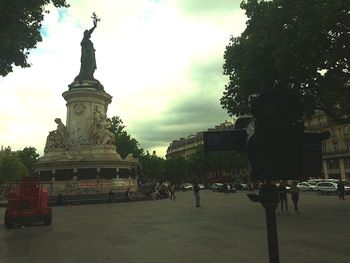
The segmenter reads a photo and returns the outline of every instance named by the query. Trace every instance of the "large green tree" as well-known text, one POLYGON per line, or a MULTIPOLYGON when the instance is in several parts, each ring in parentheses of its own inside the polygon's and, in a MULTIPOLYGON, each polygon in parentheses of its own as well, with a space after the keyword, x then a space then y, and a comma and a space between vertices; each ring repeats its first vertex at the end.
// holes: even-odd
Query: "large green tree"
POLYGON ((165 160, 162 158, 157 156, 156 152, 154 151, 151 155, 147 150, 146 154, 144 154, 139 158, 140 164, 142 168, 143 176, 141 179, 143 182, 150 181, 154 181, 152 182, 159 181, 165 181, 166 179, 164 171, 164 166, 165 160))
POLYGON ((39 155, 34 147, 25 147, 23 150, 18 152, 17 155, 19 159, 27 169, 30 176, 33 176, 34 174, 34 166, 37 161, 38 160, 40 155, 39 155))
POLYGON ((163 180, 169 181, 173 183, 179 184, 180 183, 188 180, 188 174, 187 169, 188 165, 188 161, 181 157, 176 157, 178 158, 168 159, 164 161, 164 175, 165 179, 163 180))
POLYGON ((44 8, 51 3, 56 7, 69 7, 65 0, 1 0, 0 5, 0 75, 5 76, 13 70, 13 66, 29 67, 30 65, 27 61, 30 49, 36 48, 38 42, 42 41, 40 30, 42 26, 42 22, 44 18, 44 14, 48 12, 44 8))
POLYGON ((20 161, 16 153, 12 152, 10 147, 9 147, 4 150, 0 151, 0 184, 10 182, 16 181, 23 177, 28 175, 28 171, 24 164, 20 161))
POLYGON ((125 158, 128 154, 132 153, 135 158, 137 158, 143 154, 143 149, 139 147, 139 142, 134 138, 133 138, 129 135, 125 129, 126 128, 123 124, 123 121, 117 116, 115 116, 110 119, 108 117, 107 122, 108 122, 110 126, 109 130, 114 134, 115 138, 115 144, 117 148, 117 152, 121 155, 122 158, 125 158))
POLYGON ((247 167, 247 158, 245 153, 229 152, 214 152, 207 154, 205 154, 203 146, 199 146, 193 155, 191 155, 188 161, 188 171, 191 176, 196 178, 203 179, 207 172, 213 172, 217 171, 230 172, 237 169, 242 169, 247 167))
POLYGON ((232 115, 244 114, 249 112, 248 96, 272 89, 288 89, 299 96, 302 100, 306 114, 312 114, 315 109, 322 110, 336 122, 349 121, 350 111, 350 88, 349 84, 350 70, 350 0, 309 0, 305 1, 295 0, 248 0, 241 3, 241 8, 245 10, 248 19, 245 31, 239 37, 232 37, 224 53, 224 74, 229 76, 229 82, 226 86, 221 102, 222 106, 232 115))

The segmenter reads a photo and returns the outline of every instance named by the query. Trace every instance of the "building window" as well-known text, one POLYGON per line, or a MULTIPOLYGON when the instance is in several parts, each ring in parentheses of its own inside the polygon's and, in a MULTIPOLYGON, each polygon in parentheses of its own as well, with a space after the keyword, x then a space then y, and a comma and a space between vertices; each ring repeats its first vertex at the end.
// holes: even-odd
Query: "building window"
POLYGON ((333 160, 328 160, 326 161, 327 165, 327 168, 328 170, 339 169, 339 160, 337 159, 333 160))
POLYGON ((333 148, 334 152, 337 152, 338 150, 338 143, 333 143, 333 148))
POLYGON ((350 132, 349 126, 344 126, 344 134, 349 134, 350 132))
POLYGON ((347 141, 346 144, 347 146, 347 150, 350 151, 350 141, 347 141))

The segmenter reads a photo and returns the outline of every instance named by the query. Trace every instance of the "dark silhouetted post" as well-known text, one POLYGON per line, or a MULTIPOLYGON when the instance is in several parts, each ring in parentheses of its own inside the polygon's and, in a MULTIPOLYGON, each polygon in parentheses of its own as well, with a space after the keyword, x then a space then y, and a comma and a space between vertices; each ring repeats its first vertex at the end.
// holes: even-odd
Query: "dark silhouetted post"
POLYGON ((268 245, 269 255, 269 263, 278 263, 279 260, 278 238, 277 233, 276 210, 278 203, 278 195, 277 186, 268 181, 267 183, 263 184, 260 190, 260 200, 265 210, 267 230, 268 245))

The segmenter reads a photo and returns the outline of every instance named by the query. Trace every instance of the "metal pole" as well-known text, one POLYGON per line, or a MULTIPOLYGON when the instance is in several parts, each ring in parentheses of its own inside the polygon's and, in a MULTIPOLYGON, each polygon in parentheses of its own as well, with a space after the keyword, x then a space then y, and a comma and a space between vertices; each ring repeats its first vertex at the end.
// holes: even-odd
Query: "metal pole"
POLYGON ((267 232, 268 243, 269 255, 269 263, 279 263, 279 256, 278 241, 277 230, 276 215, 275 211, 277 207, 278 203, 278 194, 277 187, 269 181, 261 187, 259 195, 260 195, 260 201, 265 209, 266 218, 267 232))

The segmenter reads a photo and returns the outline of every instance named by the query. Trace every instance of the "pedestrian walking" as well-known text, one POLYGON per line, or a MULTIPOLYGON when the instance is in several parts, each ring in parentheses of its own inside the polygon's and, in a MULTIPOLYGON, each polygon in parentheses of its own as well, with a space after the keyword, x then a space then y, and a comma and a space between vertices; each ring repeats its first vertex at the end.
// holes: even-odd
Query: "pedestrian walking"
POLYGON ((290 189, 291 197, 292 201, 294 205, 294 209, 297 214, 299 214, 298 206, 299 196, 299 188, 298 190, 296 181, 293 181, 293 182, 290 189))
POLYGON ((340 179, 337 185, 337 189, 338 195, 340 200, 345 200, 344 196, 345 192, 345 187, 343 182, 342 179, 340 179))
POLYGON ((200 207, 200 198, 199 193, 200 189, 198 184, 195 180, 193 184, 193 189, 195 197, 195 203, 196 207, 200 207))
POLYGON ((285 182, 283 180, 279 185, 277 189, 278 189, 279 196, 280 202, 281 212, 284 213, 284 206, 287 214, 289 214, 288 209, 287 191, 285 182))
POLYGON ((175 184, 171 185, 170 190, 170 195, 171 193, 170 200, 176 201, 174 200, 176 199, 175 192, 175 185, 173 185, 175 184))
POLYGON ((224 187, 225 195, 228 195, 229 191, 229 187, 228 183, 224 183, 224 187))
POLYGON ((254 185, 251 181, 249 185, 248 184, 249 191, 250 191, 254 192, 254 185))

